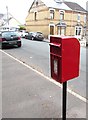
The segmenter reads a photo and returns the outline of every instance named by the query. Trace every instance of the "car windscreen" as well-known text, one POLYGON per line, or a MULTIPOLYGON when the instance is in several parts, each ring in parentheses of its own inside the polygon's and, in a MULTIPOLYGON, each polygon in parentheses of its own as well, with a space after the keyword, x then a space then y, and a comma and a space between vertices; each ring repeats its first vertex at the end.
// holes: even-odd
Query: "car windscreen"
POLYGON ((17 32, 3 32, 2 35, 2 37, 8 37, 15 36, 19 36, 17 32))
POLYGON ((37 32, 38 35, 42 35, 42 33, 41 32, 37 32))

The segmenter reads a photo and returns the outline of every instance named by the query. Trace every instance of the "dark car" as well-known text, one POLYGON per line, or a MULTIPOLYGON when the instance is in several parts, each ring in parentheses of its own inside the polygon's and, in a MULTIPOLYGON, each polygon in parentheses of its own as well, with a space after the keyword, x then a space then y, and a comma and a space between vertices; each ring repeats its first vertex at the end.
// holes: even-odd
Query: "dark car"
POLYGON ((26 34, 25 37, 26 39, 37 40, 43 40, 44 38, 44 37, 43 33, 39 32, 29 32, 27 36, 26 34))
POLYGON ((8 31, 0 33, 0 47, 3 48, 5 46, 12 46, 16 45, 17 47, 21 47, 21 39, 18 33, 14 31, 8 31))

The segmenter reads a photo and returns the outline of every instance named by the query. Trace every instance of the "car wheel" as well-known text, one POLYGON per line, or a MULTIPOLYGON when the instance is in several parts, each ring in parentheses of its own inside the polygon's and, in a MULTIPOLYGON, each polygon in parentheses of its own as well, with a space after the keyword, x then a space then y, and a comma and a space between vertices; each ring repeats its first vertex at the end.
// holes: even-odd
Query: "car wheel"
POLYGON ((0 49, 2 49, 2 45, 0 43, 0 49))
POLYGON ((34 40, 34 39, 33 35, 31 39, 34 40))
POLYGON ((20 42, 16 45, 19 47, 21 47, 21 42, 20 42))
POLYGON ((21 47, 21 44, 19 44, 18 47, 21 47))
POLYGON ((5 47, 5 45, 3 43, 1 46, 1 49, 4 49, 5 47))
POLYGON ((25 39, 27 39, 26 36, 25 34, 25 39))

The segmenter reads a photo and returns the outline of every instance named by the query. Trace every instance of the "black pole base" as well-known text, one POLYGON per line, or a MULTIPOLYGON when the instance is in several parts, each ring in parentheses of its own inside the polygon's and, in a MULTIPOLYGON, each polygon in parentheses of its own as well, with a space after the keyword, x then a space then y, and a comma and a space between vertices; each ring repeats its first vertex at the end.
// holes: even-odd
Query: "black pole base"
POLYGON ((63 104, 62 113, 62 120, 66 120, 66 104, 67 92, 67 81, 63 83, 63 96, 62 101, 63 99, 63 103, 62 106, 63 104))

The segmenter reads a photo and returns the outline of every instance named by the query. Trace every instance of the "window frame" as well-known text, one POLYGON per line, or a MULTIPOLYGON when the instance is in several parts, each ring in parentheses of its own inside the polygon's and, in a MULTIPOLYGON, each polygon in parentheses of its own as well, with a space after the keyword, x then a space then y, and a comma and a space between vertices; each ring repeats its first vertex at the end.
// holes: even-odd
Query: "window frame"
POLYGON ((75 26, 75 36, 81 36, 82 34, 82 26, 75 26), (80 31, 80 29, 81 29, 81 30, 80 31))
POLYGON ((37 16, 38 12, 36 11, 34 11, 34 20, 36 21, 37 20, 37 16))
POLYGON ((84 23, 88 22, 87 21, 87 18, 86 17, 88 16, 84 15, 84 23))
POLYGON ((81 15, 79 14, 77 14, 77 20, 79 23, 81 19, 81 15))
POLYGON ((50 19, 54 19, 55 17, 55 9, 51 8, 49 9, 50 15, 50 19))
POLYGON ((60 17, 60 21, 63 21, 65 17, 65 11, 63 10, 59 10, 60 17))
POLYGON ((60 26, 58 26, 58 35, 66 35, 66 27, 60 26), (65 32, 64 33, 64 34, 61 33, 65 32), (64 30, 64 31, 63 32, 63 30, 64 30))

